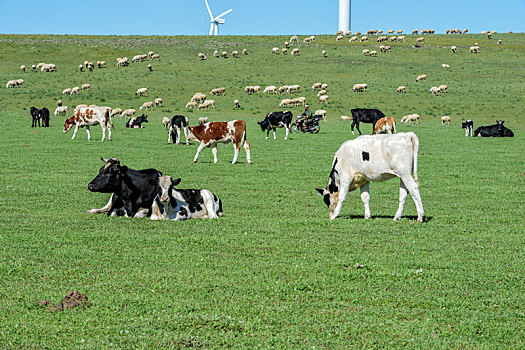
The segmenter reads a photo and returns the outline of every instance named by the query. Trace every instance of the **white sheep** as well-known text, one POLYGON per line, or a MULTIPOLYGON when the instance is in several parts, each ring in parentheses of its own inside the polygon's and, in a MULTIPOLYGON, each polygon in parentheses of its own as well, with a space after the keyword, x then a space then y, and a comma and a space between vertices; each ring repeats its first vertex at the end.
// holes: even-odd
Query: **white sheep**
POLYGON ((160 107, 162 105, 163 101, 163 99, 161 98, 155 98, 154 103, 155 101, 155 106, 158 107, 160 107))
POLYGON ((311 90, 313 91, 321 88, 322 84, 319 82, 315 83, 312 86, 311 90))
POLYGON ((502 40, 500 38, 497 42, 497 45, 501 45, 502 44, 502 40))
POLYGON ((440 91, 441 92, 445 92, 443 93, 447 92, 448 86, 443 84, 444 85, 439 85, 438 88, 440 91))
POLYGON ((356 42, 358 41, 358 37, 356 36, 354 36, 349 39, 350 44, 352 42, 356 42))
POLYGON ((246 48, 242 50, 242 54, 244 55, 248 55, 248 51, 246 48))
POLYGON ((370 54, 368 54, 372 57, 377 57, 377 51, 370 51, 370 54))
POLYGON ((198 58, 201 60, 205 60, 207 59, 206 55, 202 53, 198 53, 198 58))
POLYGON ((76 86, 77 87, 73 87, 71 90, 70 95, 77 94, 81 93, 80 92, 80 87, 76 86))
POLYGON ((365 48, 362 52, 363 55, 368 56, 370 54, 370 50, 366 49, 365 48))
POLYGON ((268 86, 263 90, 263 94, 275 94, 277 93, 277 89, 276 86, 268 86))
POLYGON ((442 64, 442 67, 447 69, 451 67, 450 66, 449 64, 442 64))
POLYGON ((200 102, 205 100, 206 99, 206 95, 199 92, 200 93, 195 93, 192 97, 190 101, 193 102, 200 102))
POLYGON ((16 80, 9 80, 6 85, 6 88, 12 88, 17 86, 18 84, 16 80))
POLYGON ((455 46, 451 46, 451 49, 452 53, 456 53, 457 47, 455 46))
POLYGON ((368 85, 366 84, 354 84, 353 88, 352 86, 352 91, 355 92, 363 92, 367 91, 368 87, 368 85))
POLYGON ((170 122, 171 122, 169 118, 167 117, 163 117, 162 122, 163 125, 166 130, 170 129, 169 128, 170 122))
POLYGON ((67 88, 63 90, 62 93, 62 94, 66 95, 67 94, 71 94, 72 89, 71 88, 67 88))
POLYGON ((221 57, 224 58, 228 58, 228 53, 226 51, 222 51, 221 53, 221 57))
POLYGON ((284 85, 280 87, 279 88, 279 94, 282 94, 287 92, 288 90, 288 85, 284 85))
POLYGON ((21 72, 25 72, 26 68, 26 66, 25 65, 21 65, 20 69, 21 67, 21 72))
POLYGON ((232 55, 233 58, 239 58, 239 52, 237 51, 232 51, 231 55, 232 55))
POLYGON ((401 120, 401 122, 407 124, 409 122, 411 123, 416 122, 418 125, 418 121, 420 117, 418 114, 413 114, 409 115, 405 115, 401 120))
POLYGON ((294 48, 291 53, 292 56, 296 56, 300 55, 300 51, 299 48, 294 48))
POLYGON ((198 120, 198 124, 201 125, 202 125, 208 122, 208 117, 199 117, 198 120))
POLYGON ((398 93, 405 93, 406 91, 406 86, 399 86, 396 91, 398 93))
POLYGON ((57 107, 54 113, 55 117, 56 116, 60 114, 67 114, 68 110, 68 106, 59 106, 61 107, 57 107))
POLYGON ((470 53, 479 53, 480 51, 480 47, 478 46, 471 46, 470 49, 470 53))
POLYGON ((429 89, 429 93, 430 93, 435 96, 439 94, 440 93, 440 89, 438 87, 434 86, 429 89))
POLYGON ((198 103, 191 101, 187 103, 185 107, 188 108, 194 108, 198 105, 196 104, 198 103))
POLYGON ((318 102, 321 103, 327 103, 327 102, 329 98, 329 96, 327 95, 323 95, 319 97, 318 102))
POLYGON ((133 117, 135 115, 136 111, 135 109, 127 109, 123 111, 121 115, 121 119, 123 117, 133 117))
POLYGON ((90 88, 90 84, 82 84, 81 86, 81 90, 91 89, 90 88))
POLYGON ((150 101, 147 101, 146 103, 145 101, 139 109, 142 111, 143 109, 145 110, 149 109, 153 110, 154 102, 150 101))
POLYGON ((327 51, 326 50, 322 50, 322 54, 324 58, 327 58, 327 51))
POLYGON ((225 93, 225 88, 223 87, 219 87, 221 88, 215 88, 210 91, 210 94, 213 95, 223 95, 224 97, 225 93))
POLYGON ((336 38, 336 42, 341 41, 342 41, 344 37, 342 35, 338 35, 336 38))
POLYGON ((272 50, 272 53, 275 54, 279 54, 279 48, 278 47, 274 47, 272 50))
POLYGON ((327 90, 320 90, 317 95, 318 97, 324 95, 325 95, 327 94, 327 90))
POLYGON ((120 108, 115 108, 111 110, 110 116, 116 116, 118 115, 122 117, 123 110, 120 108))
POLYGON ((360 42, 364 42, 368 41, 368 36, 362 36, 360 40, 360 42))
POLYGON ((427 75, 425 74, 421 74, 423 75, 419 75, 416 79, 416 82, 422 81, 426 81, 427 77, 427 75))
POLYGON ((135 94, 136 95, 143 96, 147 96, 147 90, 148 92, 147 88, 139 88, 135 94))
POLYGON ((298 42, 298 36, 295 35, 291 37, 289 41, 290 43, 294 42, 298 42))
POLYGON ((450 125, 451 118, 448 116, 445 116, 441 117, 442 126, 443 125, 446 123, 448 124, 446 125, 450 125))
POLYGON ((327 90, 328 86, 328 84, 327 83, 323 83, 321 86, 322 91, 323 90, 327 90))
POLYGON ((158 60, 160 59, 160 55, 159 54, 155 54, 151 56, 151 60, 158 60))
POLYGON ((234 102, 233 100, 235 108, 240 108, 240 104, 239 100, 235 99, 234 102))
POLYGON ((287 48, 283 48, 282 50, 282 54, 285 55, 287 54, 288 50, 287 48))
POLYGON ((215 50, 213 54, 215 56, 213 57, 219 58, 220 56, 219 55, 219 51, 217 50, 215 50))

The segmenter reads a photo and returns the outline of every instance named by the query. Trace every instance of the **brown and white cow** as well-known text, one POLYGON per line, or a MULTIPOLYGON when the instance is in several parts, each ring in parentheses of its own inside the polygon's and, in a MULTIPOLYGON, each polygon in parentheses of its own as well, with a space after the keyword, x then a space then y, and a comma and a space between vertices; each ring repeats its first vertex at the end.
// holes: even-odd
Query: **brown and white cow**
POLYGON ((86 131, 88 136, 88 140, 90 140, 90 126, 100 124, 102 129, 102 141, 104 141, 106 134, 106 127, 108 130, 108 138, 111 142, 111 131, 112 127, 111 112, 111 107, 89 107, 85 108, 79 108, 75 109, 73 116, 65 120, 63 133, 67 133, 74 125, 75 127, 74 133, 71 139, 75 139, 79 127, 86 127, 86 131))
POLYGON ((188 139, 201 142, 194 159, 194 163, 197 162, 199 154, 204 147, 211 147, 214 158, 214 163, 217 163, 217 144, 233 142, 235 154, 231 164, 236 164, 241 145, 245 148, 248 163, 252 164, 250 156, 250 147, 246 139, 246 124, 244 120, 232 120, 234 121, 222 122, 211 122, 196 126, 189 126, 189 132, 188 139))
POLYGON ((380 119, 379 119, 374 126, 373 135, 375 135, 385 133, 389 134, 396 133, 395 124, 395 119, 392 117, 384 117, 380 119))

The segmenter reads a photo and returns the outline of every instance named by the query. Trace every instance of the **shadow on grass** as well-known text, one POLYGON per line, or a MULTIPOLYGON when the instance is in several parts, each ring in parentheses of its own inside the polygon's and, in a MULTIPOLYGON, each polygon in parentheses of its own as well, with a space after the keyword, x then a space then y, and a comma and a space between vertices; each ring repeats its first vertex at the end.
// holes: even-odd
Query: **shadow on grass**
MULTIPOLYGON (((365 220, 363 215, 345 215, 343 216, 339 216, 339 218, 351 220, 349 219, 361 219, 365 220)), ((393 216, 385 215, 373 215, 372 214, 371 219, 392 219, 393 221, 393 216)), ((403 216, 401 217, 401 221, 406 220, 417 221, 417 216, 412 216, 408 215, 410 216, 403 216)), ((428 222, 432 220, 434 218, 431 216, 425 216, 423 220, 423 222, 428 222)))

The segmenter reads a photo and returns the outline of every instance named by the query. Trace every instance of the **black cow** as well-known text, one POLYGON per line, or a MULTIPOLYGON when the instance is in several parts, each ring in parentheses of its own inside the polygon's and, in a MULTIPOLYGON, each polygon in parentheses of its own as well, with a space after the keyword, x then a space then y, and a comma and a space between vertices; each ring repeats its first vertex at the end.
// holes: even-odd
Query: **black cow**
POLYGON ((154 200, 158 192, 158 180, 162 173, 155 169, 136 170, 120 165, 120 161, 115 158, 108 159, 100 158, 105 162, 104 166, 100 168, 99 173, 88 185, 88 189, 93 192, 112 193, 110 200, 104 208, 88 210, 88 213, 99 213, 106 212, 108 216, 146 217, 151 215, 151 208, 154 200))
POLYGON ((282 112, 278 111, 276 112, 272 112, 268 113, 263 121, 257 122, 260 126, 263 131, 267 131, 266 139, 268 139, 269 133, 271 129, 273 132, 274 139, 276 139, 276 134, 275 129, 283 127, 286 129, 285 140, 288 138, 291 123, 293 116, 292 112, 288 111, 282 112))
POLYGON ((41 109, 40 108, 39 113, 40 117, 42 121, 42 126, 45 127, 49 127, 50 115, 50 114, 49 110, 45 107, 41 109))
POLYGON ((473 121, 469 119, 465 122, 462 122, 462 128, 466 130, 466 136, 468 137, 470 133, 471 138, 473 135, 473 121))
POLYGON ((182 115, 176 115, 171 118, 170 125, 169 129, 168 144, 172 144, 171 143, 172 136, 175 139, 175 143, 178 145, 180 141, 180 137, 181 133, 180 130, 183 129, 185 136, 186 141, 186 145, 189 145, 188 138, 188 118, 182 115))
POLYGON ((377 121, 386 116, 381 111, 377 109, 372 109, 358 108, 351 110, 353 120, 351 126, 352 135, 354 135, 354 127, 355 125, 360 135, 361 133, 359 126, 359 122, 366 123, 372 123, 373 125, 372 131, 373 130, 377 121))
POLYGON ((474 135, 480 137, 513 137, 514 133, 509 129, 504 126, 504 121, 496 121, 497 123, 493 125, 487 126, 482 126, 478 128, 474 131, 474 135))
POLYGON ((40 127, 40 121, 41 115, 40 117, 39 109, 35 108, 36 107, 31 107, 30 111, 32 118, 32 127, 36 127, 38 122, 38 127, 40 127))
POLYGON ((148 115, 142 114, 141 116, 134 118, 129 119, 126 124, 126 128, 143 128, 142 123, 148 123, 147 116, 148 115))

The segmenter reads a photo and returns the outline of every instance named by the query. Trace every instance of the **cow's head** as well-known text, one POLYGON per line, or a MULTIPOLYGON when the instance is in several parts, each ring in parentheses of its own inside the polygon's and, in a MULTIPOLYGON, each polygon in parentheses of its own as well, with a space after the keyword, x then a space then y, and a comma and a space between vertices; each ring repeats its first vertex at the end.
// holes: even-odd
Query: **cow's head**
POLYGON ((191 141, 198 141, 194 134, 194 129, 200 126, 189 126, 188 129, 188 134, 187 139, 191 141))
POLYGON ((116 158, 104 159, 106 158, 100 158, 105 162, 104 166, 100 168, 99 173, 88 185, 88 189, 93 192, 109 193, 116 192, 120 188, 122 181, 122 176, 126 174, 128 169, 126 166, 121 166, 120 161, 116 158))
POLYGON ((72 127, 76 125, 75 118, 76 117, 71 117, 67 119, 66 119, 64 123, 64 128, 63 133, 67 133, 72 127))
POLYGON ((319 195, 323 197, 324 203, 328 206, 329 210, 329 215, 332 220, 333 216, 333 213, 338 202, 339 190, 339 182, 336 176, 338 172, 335 168, 337 163, 337 159, 335 159, 332 170, 329 177, 328 186, 325 188, 316 188, 319 195))
POLYGON ((159 193, 160 201, 163 205, 167 205, 169 202, 171 198, 171 192, 174 186, 178 185, 181 181, 180 177, 174 180, 173 180, 171 176, 161 176, 158 181, 159 185, 159 190, 158 188, 159 193))
POLYGON ((270 125, 269 121, 265 119, 265 120, 258 122, 256 123, 260 125, 262 131, 265 131, 270 125))
POLYGON ((148 123, 147 116, 148 115, 142 114, 140 118, 142 118, 142 122, 147 123, 148 123))

